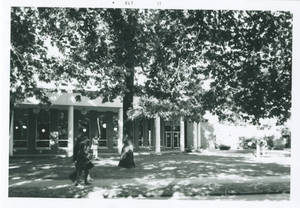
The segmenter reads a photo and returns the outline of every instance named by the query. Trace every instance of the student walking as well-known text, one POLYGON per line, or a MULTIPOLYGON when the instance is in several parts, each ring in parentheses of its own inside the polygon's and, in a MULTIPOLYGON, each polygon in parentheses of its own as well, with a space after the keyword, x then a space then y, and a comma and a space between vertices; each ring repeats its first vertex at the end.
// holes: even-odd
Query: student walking
POLYGON ((74 176, 70 176, 71 180, 76 181, 75 185, 78 185, 80 182, 80 178, 83 171, 84 183, 87 185, 91 184, 88 181, 89 170, 93 168, 95 166, 94 165, 90 160, 89 147, 89 141, 90 140, 86 139, 82 141, 80 141, 79 139, 74 148, 74 152, 73 159, 75 163, 75 167, 76 169, 75 173, 72 174, 70 174, 74 176))

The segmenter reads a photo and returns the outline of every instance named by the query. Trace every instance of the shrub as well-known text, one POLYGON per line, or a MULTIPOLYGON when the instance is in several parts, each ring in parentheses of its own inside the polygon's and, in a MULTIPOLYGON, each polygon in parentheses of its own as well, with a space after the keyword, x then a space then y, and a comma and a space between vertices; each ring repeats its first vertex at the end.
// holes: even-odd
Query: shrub
POLYGON ((272 149, 277 150, 283 150, 285 146, 286 145, 279 145, 277 146, 276 146, 272 149))
POLYGON ((264 138, 266 141, 268 149, 273 149, 274 147, 274 136, 269 136, 264 138))
POLYGON ((286 127, 282 129, 281 132, 281 137, 285 142, 285 148, 291 148, 291 132, 289 128, 287 127, 286 127))
POLYGON ((193 152, 193 146, 192 145, 188 147, 187 147, 185 151, 188 153, 193 152))
POLYGON ((219 144, 219 149, 222 150, 228 150, 232 147, 230 146, 221 144, 220 146, 219 144))
POLYGON ((256 138, 254 137, 247 138, 245 137, 241 137, 239 138, 240 142, 239 144, 240 148, 245 149, 256 149, 256 138))
POLYGON ((279 138, 279 139, 274 140, 274 148, 272 149, 277 150, 283 150, 285 147, 285 140, 283 138, 279 138))

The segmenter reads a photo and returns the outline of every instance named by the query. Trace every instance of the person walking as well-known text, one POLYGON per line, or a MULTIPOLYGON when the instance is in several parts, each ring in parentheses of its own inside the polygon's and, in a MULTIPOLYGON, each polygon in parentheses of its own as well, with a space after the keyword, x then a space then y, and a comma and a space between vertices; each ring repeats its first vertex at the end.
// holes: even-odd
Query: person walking
POLYGON ((121 153, 120 160, 118 166, 118 167, 129 168, 134 168, 135 166, 133 151, 133 146, 132 142, 128 139, 128 136, 126 136, 124 142, 123 147, 121 153))
POLYGON ((93 153, 93 158, 97 160, 99 159, 98 154, 98 141, 99 141, 97 137, 94 137, 92 140, 92 144, 91 148, 93 153))
POLYGON ((88 181, 89 170, 93 168, 94 166, 94 164, 90 161, 89 146, 89 141, 90 140, 86 139, 78 143, 78 148, 77 152, 74 152, 75 158, 74 157, 75 162, 76 172, 76 181, 75 185, 78 185, 80 182, 80 177, 82 174, 83 171, 84 175, 84 181, 85 185, 89 185, 90 184, 88 181))

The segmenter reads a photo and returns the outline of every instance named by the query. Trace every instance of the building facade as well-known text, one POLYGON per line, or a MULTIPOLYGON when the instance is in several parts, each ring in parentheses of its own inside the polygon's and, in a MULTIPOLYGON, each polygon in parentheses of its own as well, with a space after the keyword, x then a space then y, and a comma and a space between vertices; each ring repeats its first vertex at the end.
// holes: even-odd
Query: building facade
MULTIPOLYGON (((73 153, 73 148, 77 138, 84 137, 91 139, 97 136, 98 140, 98 149, 99 153, 107 153, 120 152, 122 147, 123 135, 123 113, 122 104, 118 98, 113 102, 102 103, 101 97, 91 101, 88 97, 82 97, 80 102, 75 101, 76 94, 64 93, 65 94, 49 95, 50 100, 52 104, 49 108, 39 105, 39 101, 32 99, 28 99, 21 103, 17 104, 11 109, 10 130, 10 155, 58 154, 71 156, 73 153)), ((187 149, 214 148, 214 144, 213 139, 206 136, 204 123, 193 123, 185 121, 184 118, 178 118, 171 120, 166 120, 156 117, 155 119, 141 118, 134 120, 133 130, 134 134, 132 139, 134 143, 135 151, 151 151, 158 152, 171 150, 178 151, 184 151, 187 149)))

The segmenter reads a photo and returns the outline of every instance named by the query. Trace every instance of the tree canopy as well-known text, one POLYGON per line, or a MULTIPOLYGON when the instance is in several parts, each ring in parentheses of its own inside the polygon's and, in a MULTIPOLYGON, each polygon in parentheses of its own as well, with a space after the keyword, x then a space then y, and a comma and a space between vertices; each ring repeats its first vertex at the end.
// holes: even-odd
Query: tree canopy
POLYGON ((18 101, 27 96, 36 95, 43 98, 43 90, 37 88, 37 80, 48 82, 55 81, 60 84, 75 84, 80 93, 94 98, 101 95, 106 102, 119 96, 123 97, 123 104, 125 124, 125 131, 131 132, 129 118, 141 115, 151 117, 157 114, 165 118, 176 116, 183 116, 188 119, 198 121, 207 110, 214 113, 221 119, 233 120, 240 119, 256 123, 262 118, 277 118, 279 122, 284 122, 290 117, 291 99, 292 28, 292 16, 290 12, 211 10, 158 10, 136 9, 38 8, 12 8, 11 17, 11 95, 18 101), (48 56, 49 43, 60 52, 61 56, 48 56), (133 96, 140 97, 139 109, 133 107, 133 96), (97 86, 93 93, 89 93, 88 86, 97 86), (145 78, 142 83, 136 82, 140 75, 145 78))

